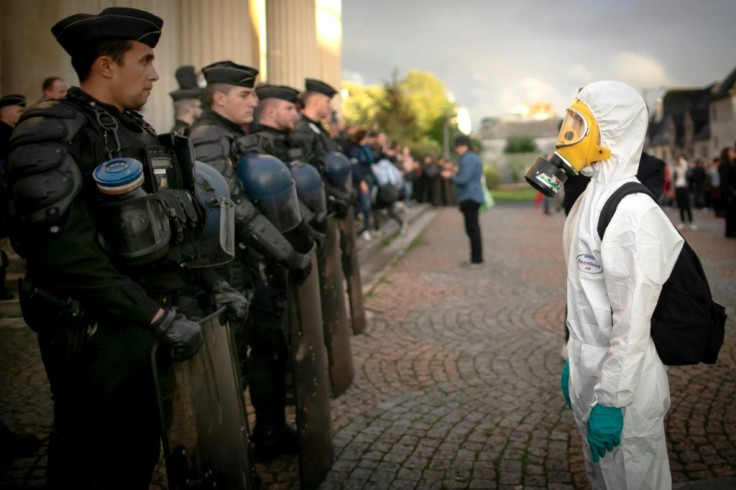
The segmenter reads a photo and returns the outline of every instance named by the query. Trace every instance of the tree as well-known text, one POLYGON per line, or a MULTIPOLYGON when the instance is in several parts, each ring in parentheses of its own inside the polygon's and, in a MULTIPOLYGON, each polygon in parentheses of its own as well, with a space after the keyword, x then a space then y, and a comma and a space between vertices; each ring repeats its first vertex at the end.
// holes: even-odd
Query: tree
POLYGON ((408 75, 399 81, 397 72, 393 73, 391 79, 382 84, 364 87, 350 82, 343 82, 343 87, 348 89, 348 94, 343 103, 343 116, 346 122, 368 129, 372 128, 375 122, 387 134, 388 138, 415 147, 442 148, 445 125, 448 125, 450 138, 458 132, 454 119, 456 115, 456 105, 448 98, 443 83, 429 72, 410 71, 408 75))
POLYGON ((519 137, 512 137, 508 138, 504 153, 510 154, 521 153, 538 153, 539 151, 535 142, 532 137, 524 136, 519 137))
POLYGON ((347 90, 347 97, 343 98, 342 109, 342 115, 346 121, 364 128, 370 128, 376 120, 377 115, 381 103, 385 98, 385 93, 383 87, 378 85, 364 86, 352 82, 344 81, 342 87, 347 90))
POLYGON ((392 140, 408 143, 418 141, 420 133, 417 123, 417 115, 411 106, 400 85, 396 78, 397 75, 395 71, 390 81, 385 82, 383 86, 384 96, 376 115, 376 121, 381 129, 385 132, 388 138, 392 140))

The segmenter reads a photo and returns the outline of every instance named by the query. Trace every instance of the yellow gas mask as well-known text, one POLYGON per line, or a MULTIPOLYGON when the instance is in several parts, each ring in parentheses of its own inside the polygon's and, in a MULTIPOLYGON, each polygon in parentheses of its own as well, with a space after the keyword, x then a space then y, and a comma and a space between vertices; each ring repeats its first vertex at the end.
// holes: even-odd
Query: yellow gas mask
POLYGON ((577 100, 567 109, 565 118, 562 123, 556 144, 556 150, 549 160, 539 156, 524 176, 530 185, 548 197, 553 197, 561 190, 568 177, 578 175, 581 169, 596 162, 608 159, 611 155, 610 149, 600 146, 600 131, 591 111, 582 101, 577 100))

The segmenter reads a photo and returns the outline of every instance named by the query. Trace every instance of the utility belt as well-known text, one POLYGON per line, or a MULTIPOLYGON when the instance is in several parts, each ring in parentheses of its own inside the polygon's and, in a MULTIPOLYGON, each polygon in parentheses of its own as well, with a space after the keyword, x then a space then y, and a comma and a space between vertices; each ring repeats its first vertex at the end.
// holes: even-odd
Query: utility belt
POLYGON ((22 314, 27 325, 41 336, 53 339, 52 343, 63 349, 63 357, 67 364, 72 366, 78 364, 83 350, 88 341, 95 333, 97 325, 83 307, 80 302, 70 297, 65 298, 52 292, 35 286, 29 278, 19 279, 19 298, 22 314))

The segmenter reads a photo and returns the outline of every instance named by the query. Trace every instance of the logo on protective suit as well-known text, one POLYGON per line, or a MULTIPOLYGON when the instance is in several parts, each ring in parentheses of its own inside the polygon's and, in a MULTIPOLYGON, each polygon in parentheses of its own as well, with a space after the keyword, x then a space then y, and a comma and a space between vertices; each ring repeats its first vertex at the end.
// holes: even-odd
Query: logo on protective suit
POLYGON ((602 271, 602 266, 594 256, 589 254, 582 254, 577 256, 577 266, 580 271, 592 274, 600 274, 602 271))

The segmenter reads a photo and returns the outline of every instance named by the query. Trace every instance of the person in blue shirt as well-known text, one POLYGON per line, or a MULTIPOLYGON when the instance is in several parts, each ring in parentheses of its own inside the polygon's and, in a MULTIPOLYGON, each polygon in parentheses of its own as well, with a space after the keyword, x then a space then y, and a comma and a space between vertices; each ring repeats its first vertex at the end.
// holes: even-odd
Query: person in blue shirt
POLYGON ((457 186, 457 200, 464 217, 465 229, 470 241, 470 261, 462 265, 475 265, 483 263, 482 236, 478 216, 480 207, 485 201, 481 181, 483 173, 483 167, 479 155, 473 150, 470 138, 465 135, 457 135, 454 140, 454 148, 459 157, 459 167, 457 173, 453 174, 447 170, 442 172, 442 176, 451 180, 457 186))

